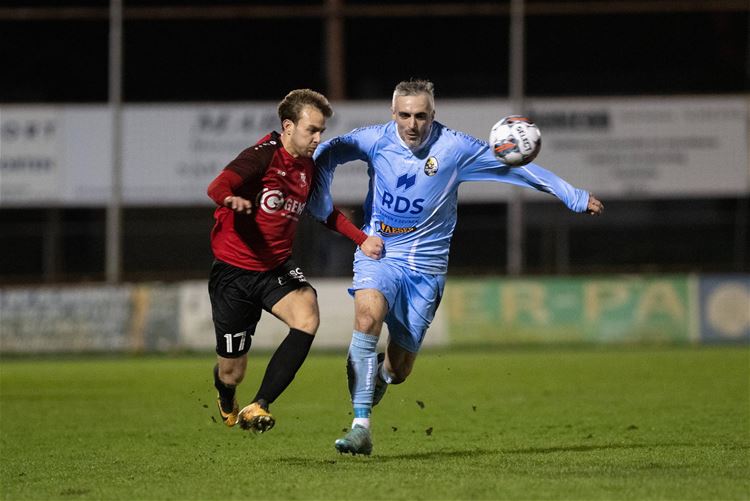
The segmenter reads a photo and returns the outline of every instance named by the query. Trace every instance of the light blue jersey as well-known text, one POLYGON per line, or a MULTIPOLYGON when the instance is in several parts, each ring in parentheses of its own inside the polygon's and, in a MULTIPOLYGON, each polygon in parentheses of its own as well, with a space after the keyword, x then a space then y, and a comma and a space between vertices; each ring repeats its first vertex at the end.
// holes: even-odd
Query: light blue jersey
POLYGON ((333 210, 331 188, 335 167, 353 160, 367 161, 370 180, 368 193, 364 206, 364 232, 369 235, 379 235, 385 242, 384 258, 422 273, 445 274, 447 270, 450 243, 457 220, 458 186, 466 181, 496 181, 532 188, 555 195, 570 209, 576 212, 586 212, 589 195, 586 191, 575 188, 551 172, 535 164, 511 168, 498 161, 488 144, 458 131, 452 130, 435 121, 425 142, 415 152, 409 149, 398 134, 395 121, 384 124, 364 127, 321 144, 314 155, 318 171, 314 188, 307 206, 308 211, 317 219, 324 221, 333 210))

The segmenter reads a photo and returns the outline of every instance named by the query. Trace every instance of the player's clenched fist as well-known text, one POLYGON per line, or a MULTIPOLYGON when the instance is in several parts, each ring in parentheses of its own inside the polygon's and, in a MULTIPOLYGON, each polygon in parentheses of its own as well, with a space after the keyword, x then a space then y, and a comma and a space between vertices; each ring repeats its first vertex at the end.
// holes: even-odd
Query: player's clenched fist
POLYGON ((360 245, 360 248, 365 255, 371 258, 376 260, 381 258, 384 246, 383 240, 380 237, 372 235, 374 236, 368 236, 366 240, 360 245))
POLYGON ((600 201, 590 194, 587 209, 587 214, 598 215, 602 215, 604 208, 604 204, 600 201))

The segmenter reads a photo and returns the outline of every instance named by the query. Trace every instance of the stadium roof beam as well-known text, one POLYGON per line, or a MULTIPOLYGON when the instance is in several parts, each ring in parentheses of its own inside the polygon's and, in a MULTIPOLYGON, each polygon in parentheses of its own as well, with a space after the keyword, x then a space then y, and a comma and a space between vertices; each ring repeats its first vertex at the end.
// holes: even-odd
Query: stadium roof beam
MULTIPOLYGON (((510 14, 510 3, 485 2, 471 3, 445 3, 429 5, 415 4, 391 5, 346 5, 343 0, 324 3, 283 9, 274 4, 249 6, 231 5, 195 6, 124 7, 124 20, 236 19, 307 18, 324 18, 332 15, 352 18, 363 17, 411 17, 490 16, 494 15, 505 16, 510 14)), ((750 3, 746 0, 621 0, 604 2, 577 1, 561 2, 526 2, 526 16, 543 15, 581 15, 704 12, 750 12, 750 3)), ((67 7, 0 7, 0 21, 76 20, 107 20, 110 10, 106 7, 67 7)))

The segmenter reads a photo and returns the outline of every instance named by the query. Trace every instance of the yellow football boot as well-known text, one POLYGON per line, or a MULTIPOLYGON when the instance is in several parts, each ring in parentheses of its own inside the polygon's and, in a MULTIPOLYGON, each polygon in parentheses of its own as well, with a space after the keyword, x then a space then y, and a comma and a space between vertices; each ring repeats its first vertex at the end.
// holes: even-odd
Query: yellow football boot
POLYGON ((221 399, 217 397, 217 405, 219 409, 222 420, 228 427, 233 427, 237 423, 239 414, 239 408, 238 403, 235 398, 232 403, 232 408, 230 412, 227 412, 222 408, 221 399))
POLYGON ((271 429, 275 424, 275 420, 273 416, 257 402, 253 402, 240 411, 238 420, 241 428, 246 430, 250 430, 259 433, 263 433, 271 429))

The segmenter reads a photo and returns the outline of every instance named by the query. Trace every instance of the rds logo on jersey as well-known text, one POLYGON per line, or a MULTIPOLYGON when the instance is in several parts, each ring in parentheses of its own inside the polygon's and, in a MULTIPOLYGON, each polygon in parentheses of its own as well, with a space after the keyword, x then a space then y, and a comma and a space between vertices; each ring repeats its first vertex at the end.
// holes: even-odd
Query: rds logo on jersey
MULTIPOLYGON (((424 198, 411 199, 401 196, 395 196, 385 189, 382 196, 381 204, 386 208, 396 213, 401 214, 407 213, 412 214, 420 214, 423 210, 424 198)), ((397 178, 396 190, 403 188, 404 192, 416 184, 416 174, 410 176, 405 174, 397 178)))

